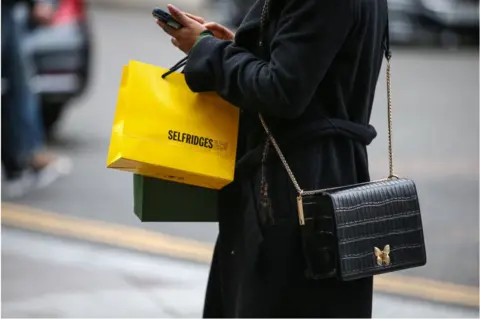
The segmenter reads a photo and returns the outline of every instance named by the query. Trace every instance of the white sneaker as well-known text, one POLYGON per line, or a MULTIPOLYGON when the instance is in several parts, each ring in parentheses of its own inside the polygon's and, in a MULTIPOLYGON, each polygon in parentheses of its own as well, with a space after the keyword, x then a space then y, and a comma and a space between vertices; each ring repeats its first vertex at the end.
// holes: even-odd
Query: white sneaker
POLYGON ((45 167, 35 173, 35 188, 43 188, 48 186, 56 180, 61 177, 70 174, 73 165, 70 159, 66 157, 59 157, 53 161, 45 167))
POLYGON ((30 172, 26 171, 19 177, 14 179, 8 180, 2 180, 2 186, 1 190, 2 194, 2 199, 16 199, 25 196, 29 192, 35 188, 35 183, 36 177, 30 172))
POLYGON ((43 188, 48 186, 58 179, 71 173, 72 167, 73 166, 71 160, 65 157, 59 157, 40 170, 35 171, 31 170, 26 171, 19 177, 14 179, 2 181, 2 199, 17 199, 23 197, 33 190, 43 188))

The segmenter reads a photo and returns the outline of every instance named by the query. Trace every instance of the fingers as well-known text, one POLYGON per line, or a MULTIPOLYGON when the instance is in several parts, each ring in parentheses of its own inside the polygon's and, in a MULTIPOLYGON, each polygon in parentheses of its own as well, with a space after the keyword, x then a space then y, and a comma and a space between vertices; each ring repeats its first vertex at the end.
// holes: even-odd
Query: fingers
POLYGON ((203 25, 208 29, 212 31, 215 30, 219 30, 223 28, 217 23, 215 22, 209 22, 203 25))
POLYGON ((168 35, 173 36, 173 34, 176 30, 170 27, 165 23, 159 20, 157 20, 157 25, 159 25, 168 35))
POLYGON ((176 47, 178 48, 179 47, 179 43, 177 39, 172 37, 171 39, 171 43, 176 47))
POLYGON ((180 10, 179 9, 172 5, 168 5, 168 7, 169 11, 173 18, 183 25, 187 27, 190 23, 191 22, 190 18, 186 15, 180 10))
POLYGON ((205 23, 205 19, 202 17, 201 17, 188 13, 185 12, 184 14, 188 17, 200 23, 200 24, 204 24, 205 23))
POLYGON ((218 23, 213 22, 209 22, 209 23, 204 24, 204 28, 205 26, 206 28, 214 33, 215 37, 219 38, 223 38, 223 35, 225 31, 223 29, 218 23))
POLYGON ((165 29, 167 25, 161 21, 157 19, 156 21, 157 25, 163 29, 165 29))
POLYGON ((235 36, 235 35, 232 31, 225 27, 217 23, 213 22, 210 22, 203 25, 209 30, 213 32, 215 36, 221 39, 226 40, 233 40, 235 36))

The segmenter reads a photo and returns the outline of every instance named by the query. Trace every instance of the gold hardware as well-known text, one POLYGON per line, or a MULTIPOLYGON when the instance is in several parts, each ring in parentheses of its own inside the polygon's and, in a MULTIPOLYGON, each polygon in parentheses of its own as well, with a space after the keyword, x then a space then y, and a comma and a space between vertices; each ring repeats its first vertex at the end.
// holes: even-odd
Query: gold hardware
POLYGON ((377 258, 376 260, 377 264, 381 266, 381 265, 386 264, 384 265, 389 265, 391 261, 389 254, 390 252, 390 245, 386 245, 383 250, 383 251, 377 247, 374 247, 374 253, 377 258))
POLYGON ((305 225, 304 213, 303 204, 303 198, 301 195, 297 197, 297 204, 298 210, 299 224, 301 225, 305 225))
POLYGON ((392 88, 391 81, 391 60, 390 62, 391 57, 389 56, 387 59, 386 73, 387 91, 387 108, 388 140, 388 144, 389 166, 389 179, 396 177, 394 173, 393 161, 392 138, 393 133, 392 122, 393 122, 392 117, 392 93, 391 86, 392 88))
POLYGON ((270 1, 271 0, 265 0, 264 4, 262 8, 261 17, 260 30, 259 34, 260 36, 258 45, 261 47, 264 45, 264 31, 267 21, 269 15, 270 1))

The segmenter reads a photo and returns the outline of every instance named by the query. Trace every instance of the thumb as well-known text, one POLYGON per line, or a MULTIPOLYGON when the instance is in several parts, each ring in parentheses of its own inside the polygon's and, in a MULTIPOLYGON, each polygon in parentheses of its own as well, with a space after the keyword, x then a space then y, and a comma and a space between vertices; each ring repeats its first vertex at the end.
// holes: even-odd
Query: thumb
POLYGON ((191 19, 186 16, 183 12, 174 6, 170 4, 168 7, 169 11, 173 18, 185 26, 189 25, 191 21, 191 19))
POLYGON ((218 23, 214 22, 207 22, 209 23, 205 23, 204 26, 209 29, 219 29, 219 27, 218 23))
POLYGON ((214 22, 211 22, 204 24, 204 27, 213 32, 216 37, 225 40, 233 40, 235 36, 235 34, 230 30, 224 26, 214 22))
POLYGON ((225 33, 226 29, 222 26, 215 22, 209 22, 205 24, 204 23, 204 27, 211 31, 215 33, 225 33))

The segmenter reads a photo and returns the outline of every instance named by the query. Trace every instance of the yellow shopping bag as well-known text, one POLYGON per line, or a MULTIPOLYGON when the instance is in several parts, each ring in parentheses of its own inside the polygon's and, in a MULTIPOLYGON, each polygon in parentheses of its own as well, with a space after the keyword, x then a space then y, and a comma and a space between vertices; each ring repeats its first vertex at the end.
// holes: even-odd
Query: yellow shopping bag
POLYGON ((112 131, 106 167, 130 172, 141 175, 213 189, 220 189, 232 181, 234 174, 239 118, 239 110, 213 93, 192 93, 186 84, 183 74, 173 73, 164 79, 162 75, 169 70, 136 61, 130 61, 128 66, 124 66, 112 131))

